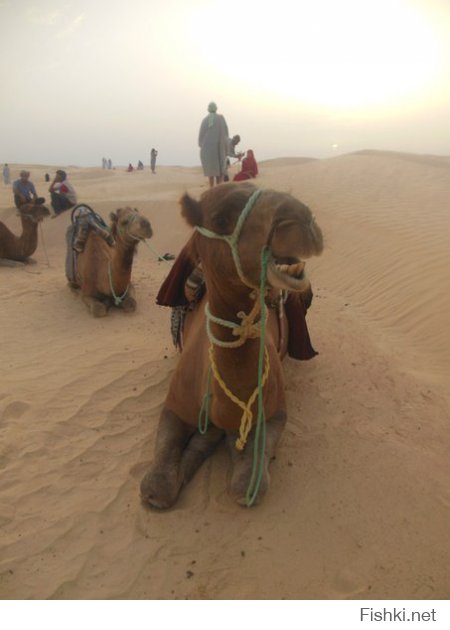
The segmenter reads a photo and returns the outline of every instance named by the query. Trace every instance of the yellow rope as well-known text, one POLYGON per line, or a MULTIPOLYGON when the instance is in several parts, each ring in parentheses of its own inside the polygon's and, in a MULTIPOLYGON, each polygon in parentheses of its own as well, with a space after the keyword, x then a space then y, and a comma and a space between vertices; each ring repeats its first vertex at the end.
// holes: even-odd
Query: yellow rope
MULTIPOLYGON (((211 368, 216 379, 223 391, 235 404, 241 408, 243 412, 239 430, 239 437, 236 441, 235 447, 239 450, 244 450, 248 435, 252 427, 253 415, 251 408, 255 401, 260 387, 257 386, 246 403, 233 394, 222 378, 219 372, 215 361, 213 344, 209 346, 209 356, 211 368)), ((266 382, 270 371, 270 364, 268 351, 265 347, 264 361, 265 360, 264 372, 260 386, 262 388, 266 382)))

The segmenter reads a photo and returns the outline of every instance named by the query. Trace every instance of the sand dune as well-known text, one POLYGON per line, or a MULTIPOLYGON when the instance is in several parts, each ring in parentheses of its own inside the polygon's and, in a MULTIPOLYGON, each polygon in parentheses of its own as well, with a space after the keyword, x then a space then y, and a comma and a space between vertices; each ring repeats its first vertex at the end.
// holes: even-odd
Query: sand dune
MULTIPOLYGON (((262 162, 258 185, 291 192, 313 209, 327 241, 323 256, 307 264, 316 294, 308 319, 313 342, 320 355, 310 362, 285 361, 290 418, 272 469, 272 489, 262 506, 250 510, 237 507, 226 494, 227 452, 220 448, 183 493, 176 508, 163 514, 147 510, 139 504, 138 483, 151 459, 157 420, 177 358, 171 344, 168 311, 155 305, 155 294, 169 267, 141 244, 134 269, 139 311, 132 315, 112 311, 106 319, 92 320, 78 297, 67 288, 64 273, 66 215, 45 222, 34 266, 0 269, 2 350, 0 397, 0 597, 5 598, 147 598, 446 599, 450 593, 449 389, 450 353, 448 273, 450 266, 450 158, 365 151, 327 160, 262 162)), ((177 253, 191 231, 181 221, 177 200, 184 190, 198 196, 206 185, 199 168, 161 167, 156 174, 70 167, 69 172, 80 198, 104 216, 124 204, 135 205, 152 221, 155 251, 177 253)), ((21 231, 11 203, 10 188, 0 188, 0 219, 16 232, 21 231)), ((32 178, 41 194, 46 190, 43 175, 56 167, 31 165, 32 178)))

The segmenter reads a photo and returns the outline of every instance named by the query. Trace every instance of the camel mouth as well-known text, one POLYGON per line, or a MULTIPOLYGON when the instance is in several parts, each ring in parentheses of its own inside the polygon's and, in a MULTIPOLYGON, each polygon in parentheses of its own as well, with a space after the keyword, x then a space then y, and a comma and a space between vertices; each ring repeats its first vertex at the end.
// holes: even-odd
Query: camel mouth
POLYGON ((303 291, 310 285, 305 273, 305 262, 299 259, 293 258, 285 258, 283 259, 271 259, 268 264, 267 271, 267 278, 269 283, 273 288, 277 288, 282 290, 303 291))

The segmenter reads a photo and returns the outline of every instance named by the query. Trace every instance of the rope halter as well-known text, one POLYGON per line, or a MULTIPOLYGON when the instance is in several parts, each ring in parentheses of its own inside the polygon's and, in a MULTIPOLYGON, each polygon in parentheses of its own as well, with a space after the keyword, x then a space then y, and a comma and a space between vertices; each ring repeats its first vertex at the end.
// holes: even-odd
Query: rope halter
POLYGON ((238 275, 242 282, 247 286, 253 289, 259 289, 259 287, 250 282, 244 275, 240 259, 238 248, 238 242, 243 226, 255 203, 263 191, 260 188, 252 193, 242 211, 231 235, 224 235, 218 234, 200 226, 196 226, 196 230, 205 237, 223 240, 230 246, 238 275))

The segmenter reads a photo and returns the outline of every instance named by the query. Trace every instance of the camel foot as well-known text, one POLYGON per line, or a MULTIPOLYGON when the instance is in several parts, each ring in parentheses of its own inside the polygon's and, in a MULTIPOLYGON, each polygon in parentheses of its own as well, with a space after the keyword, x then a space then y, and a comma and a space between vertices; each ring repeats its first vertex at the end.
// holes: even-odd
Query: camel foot
POLYGON ((34 259, 30 257, 27 257, 25 260, 25 262, 26 264, 35 265, 37 264, 37 261, 34 259))
POLYGON ((262 454, 263 459, 261 472, 259 460, 258 461, 251 491, 249 493, 249 486, 252 479, 255 439, 255 428, 250 432, 244 451, 238 451, 235 446, 237 433, 231 433, 227 435, 227 441, 231 456, 232 464, 230 480, 228 489, 231 496, 239 505, 247 506, 253 495, 256 487, 256 494, 251 504, 253 506, 260 504, 269 489, 270 482, 269 465, 275 454, 276 447, 286 422, 286 412, 282 409, 266 422, 266 435, 264 452, 262 454), (258 479, 258 475, 261 475, 259 486, 254 482, 258 479))
POLYGON ((108 308, 107 307, 104 303, 100 302, 92 302, 90 306, 90 311, 93 316, 97 318, 106 316, 108 312, 108 308))
POLYGON ((143 477, 140 487, 141 498, 143 502, 148 504, 152 507, 159 509, 167 509, 173 506, 177 499, 180 487, 178 471, 176 468, 171 470, 163 469, 151 471, 143 477))
POLYGON ((133 297, 130 296, 126 297, 122 304, 122 307, 125 312, 133 312, 136 310, 137 304, 136 300, 133 297))
MULTIPOLYGON (((247 497, 249 485, 252 473, 252 467, 253 465, 252 456, 244 455, 241 462, 235 462, 233 467, 228 489, 229 494, 238 505, 243 506, 247 506, 248 502, 247 497)), ((265 463, 257 495, 251 505, 255 506, 261 503, 269 488, 270 482, 270 477, 266 462, 265 463)))
POLYGON ((0 266, 7 267, 15 268, 16 267, 24 267, 25 263, 26 262, 17 261, 9 259, 4 258, 0 258, 0 266))

